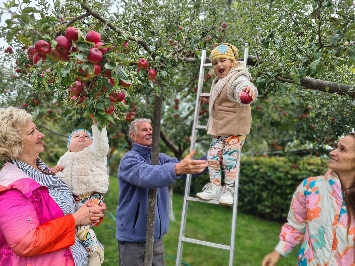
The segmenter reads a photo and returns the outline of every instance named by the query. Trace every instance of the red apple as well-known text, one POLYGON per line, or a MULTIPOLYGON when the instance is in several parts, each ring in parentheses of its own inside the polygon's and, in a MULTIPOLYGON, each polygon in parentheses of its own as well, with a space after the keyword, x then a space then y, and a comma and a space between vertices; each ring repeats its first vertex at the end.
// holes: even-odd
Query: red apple
POLYGON ((82 103, 86 100, 86 96, 80 96, 78 100, 78 104, 82 103))
POLYGON ((11 46, 9 46, 3 51, 6 53, 8 53, 13 54, 13 50, 11 46))
POLYGON ((112 86, 116 85, 115 84, 115 82, 113 78, 112 77, 108 79, 109 84, 112 86))
POLYGON ((65 33, 65 37, 71 41, 77 41, 78 39, 78 30, 76 28, 72 27, 68 27, 67 29, 66 27, 65 33))
POLYGON ((111 106, 107 109, 105 109, 105 112, 110 115, 111 114, 114 112, 114 106, 113 105, 109 105, 111 106))
POLYGON ((29 47, 27 51, 27 55, 30 60, 33 60, 33 56, 37 53, 36 49, 33 47, 29 47))
POLYGON ((56 61, 60 60, 61 56, 61 55, 59 51, 53 48, 52 48, 49 54, 47 55, 50 57, 55 61, 56 61))
POLYGON ((240 95, 240 99, 243 104, 248 104, 253 101, 252 97, 250 96, 248 92, 243 91, 240 95))
POLYGON ((72 93, 76 96, 79 96, 83 90, 83 86, 81 85, 82 86, 75 85, 77 86, 71 86, 70 89, 72 93))
POLYGON ((88 68, 86 72, 87 77, 92 77, 100 75, 101 71, 101 66, 98 64, 93 64, 93 73, 91 69, 89 70, 88 68))
POLYGON ((127 48, 129 45, 129 44, 128 40, 125 40, 123 44, 123 47, 127 48))
POLYGON ((100 47, 106 45, 104 43, 100 41, 100 42, 95 43, 95 47, 99 49, 102 53, 103 54, 105 54, 108 50, 108 48, 107 48, 100 47))
POLYGON ((33 105, 38 106, 40 103, 41 102, 37 99, 33 99, 32 101, 33 105))
POLYGON ((90 42, 94 42, 95 43, 100 42, 101 38, 100 33, 96 32, 97 31, 90 30, 87 34, 85 39, 90 42))
POLYGON ((156 78, 157 74, 155 70, 153 69, 149 69, 148 72, 148 77, 147 75, 148 80, 154 80, 156 78))
POLYGON ((103 58, 103 55, 101 51, 97 48, 93 47, 94 48, 90 48, 88 57, 87 58, 88 61, 92 63, 97 64, 101 62, 103 58))
POLYGON ((110 94, 109 96, 110 102, 114 102, 112 103, 116 102, 116 98, 114 94, 110 94))
POLYGON ((104 72, 104 74, 107 78, 111 78, 112 74, 111 76, 111 71, 108 69, 107 68, 104 72))
POLYGON ((144 58, 140 58, 138 61, 138 68, 139 70, 144 69, 148 69, 148 65, 149 65, 148 61, 144 58))
POLYGON ((125 97, 125 93, 123 92, 118 92, 120 93, 115 93, 115 94, 116 101, 120 101, 119 102, 123 101, 125 97))
POLYGON ((60 57, 59 60, 64 62, 68 62, 70 60, 69 55, 69 53, 60 53, 60 57))
POLYGON ((45 55, 41 55, 37 53, 33 56, 33 63, 36 64, 41 60, 42 60, 42 63, 44 61, 46 57, 45 55))
POLYGON ((131 86, 131 84, 127 83, 122 80, 120 80, 119 83, 122 87, 127 87, 127 88, 131 86))
POLYGON ((22 106, 23 108, 27 108, 28 106, 28 104, 27 103, 23 103, 22 106))
POLYGON ((57 43, 56 49, 61 53, 64 54, 68 54, 70 51, 72 44, 71 40, 70 40, 66 37, 62 35, 60 35, 55 39, 57 43))
POLYGON ((224 21, 221 26, 223 28, 227 28, 227 25, 224 21))
POLYGON ((42 40, 38 40, 35 44, 34 49, 35 47, 36 52, 41 55, 45 55, 49 53, 50 53, 51 49, 51 46, 49 42, 42 40))

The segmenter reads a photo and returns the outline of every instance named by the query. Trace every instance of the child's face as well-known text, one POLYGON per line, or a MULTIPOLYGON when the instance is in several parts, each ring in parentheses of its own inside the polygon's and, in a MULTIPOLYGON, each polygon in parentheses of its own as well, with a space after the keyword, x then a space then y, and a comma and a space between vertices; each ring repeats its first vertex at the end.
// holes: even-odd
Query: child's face
POLYGON ((226 77, 229 72, 232 66, 232 61, 229 59, 224 58, 220 58, 215 60, 214 60, 212 64, 215 75, 221 78, 226 77))
POLYGON ((92 144, 92 140, 88 133, 87 133, 84 131, 79 131, 74 133, 70 140, 69 146, 69 150, 72 152, 78 152, 82 150, 92 144))

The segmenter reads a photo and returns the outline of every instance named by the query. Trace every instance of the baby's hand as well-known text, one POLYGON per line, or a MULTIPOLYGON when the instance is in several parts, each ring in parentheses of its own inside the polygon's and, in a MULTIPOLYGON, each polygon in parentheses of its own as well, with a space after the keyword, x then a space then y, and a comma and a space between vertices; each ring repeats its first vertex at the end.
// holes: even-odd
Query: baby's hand
POLYGON ((51 168, 51 172, 55 174, 59 172, 59 171, 63 171, 64 167, 65 166, 59 165, 57 165, 51 168))
POLYGON ((94 125, 97 125, 97 121, 94 116, 93 114, 89 114, 89 116, 92 120, 94 125))

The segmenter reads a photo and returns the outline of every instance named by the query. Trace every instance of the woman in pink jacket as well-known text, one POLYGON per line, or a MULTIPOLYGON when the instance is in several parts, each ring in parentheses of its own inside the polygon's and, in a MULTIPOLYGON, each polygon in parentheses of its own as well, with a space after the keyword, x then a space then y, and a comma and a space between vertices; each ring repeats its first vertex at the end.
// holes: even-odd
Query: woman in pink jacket
POLYGON ((311 177, 304 180, 298 187, 293 196, 290 209, 288 216, 288 222, 283 225, 279 238, 280 240, 274 251, 264 257, 262 264, 264 266, 275 266, 281 255, 285 256, 296 246, 301 243, 300 249, 298 253, 298 266, 355 266, 355 167, 355 133, 351 133, 340 139, 338 143, 337 148, 330 152, 331 159, 328 164, 329 171, 323 176, 311 177))
POLYGON ((103 216, 105 205, 85 204, 77 210, 74 199, 68 186, 51 172, 47 166, 37 157, 44 149, 42 142, 44 135, 37 130, 36 126, 32 121, 32 116, 24 110, 10 107, 0 109, 0 159, 7 161, 0 172, 0 204, 1 208, 0 223, 0 265, 13 266, 48 266, 52 265, 79 266, 88 266, 88 254, 75 235, 75 227, 81 225, 91 225, 97 223, 103 216))

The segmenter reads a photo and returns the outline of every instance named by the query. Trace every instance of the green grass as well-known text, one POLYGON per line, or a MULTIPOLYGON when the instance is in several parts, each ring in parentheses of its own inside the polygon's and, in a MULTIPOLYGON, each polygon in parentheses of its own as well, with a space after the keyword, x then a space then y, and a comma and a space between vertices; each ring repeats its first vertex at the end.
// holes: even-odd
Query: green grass
MULTIPOLYGON (((239 266, 256 266, 260 265, 264 255, 272 251, 278 240, 281 224, 262 220, 242 213, 238 213, 236 231, 234 261, 234 265, 239 266)), ((230 241, 232 213, 232 208, 218 205, 195 202, 190 202, 189 205, 185 234, 186 237, 222 244, 229 245, 230 241)), ((109 212, 115 215, 118 197, 117 178, 111 176, 109 190, 105 196, 105 202, 108 210, 103 221, 100 226, 94 228, 98 238, 105 245, 105 261, 102 266, 118 266, 118 251, 117 242, 115 238, 115 221, 110 217, 109 212)), ((197 266, 218 266, 228 265, 229 261, 229 251, 190 243, 184 243, 182 261, 184 265, 197 266)), ((175 266, 175 262, 177 251, 183 201, 183 196, 175 194, 173 200, 173 208, 176 220, 170 223, 170 230, 163 238, 165 247, 166 261, 166 266, 175 266)), ((292 266, 296 265, 296 255, 298 247, 286 258, 281 258, 277 266, 292 266)))

